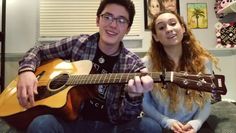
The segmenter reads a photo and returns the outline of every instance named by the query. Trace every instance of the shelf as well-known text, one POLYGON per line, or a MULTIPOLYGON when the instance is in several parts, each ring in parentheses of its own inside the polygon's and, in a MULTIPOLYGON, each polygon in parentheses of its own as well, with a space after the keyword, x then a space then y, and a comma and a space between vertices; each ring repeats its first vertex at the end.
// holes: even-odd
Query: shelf
POLYGON ((236 51, 236 48, 210 48, 207 50, 212 51, 236 51))
POLYGON ((236 48, 211 48, 207 50, 209 51, 215 55, 219 56, 223 56, 236 55, 236 48))

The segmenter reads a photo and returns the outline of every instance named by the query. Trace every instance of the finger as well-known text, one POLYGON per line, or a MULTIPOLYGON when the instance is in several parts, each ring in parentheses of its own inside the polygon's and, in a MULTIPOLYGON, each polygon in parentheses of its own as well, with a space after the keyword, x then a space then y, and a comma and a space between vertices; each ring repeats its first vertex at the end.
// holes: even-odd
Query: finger
POLYGON ((135 90, 133 91, 136 93, 142 93, 143 91, 143 89, 140 77, 139 76, 135 76, 134 79, 135 90))
POLYGON ((24 108, 27 108, 28 102, 28 98, 26 90, 28 89, 24 88, 22 90, 21 88, 19 100, 21 104, 24 108))
POLYGON ((30 85, 28 89, 27 88, 28 98, 28 102, 29 106, 28 107, 35 105, 34 104, 34 89, 35 85, 34 84, 31 88, 30 85))
POLYGON ((182 128, 182 124, 180 122, 176 122, 173 127, 174 127, 174 130, 178 132, 183 132, 182 128))
POLYGON ((128 87, 126 91, 127 92, 131 92, 135 90, 134 79, 130 79, 128 82, 128 87))
POLYGON ((34 89, 34 94, 38 94, 37 85, 38 85, 38 81, 37 80, 34 84, 33 91, 34 89))
POLYGON ((20 105, 24 107, 24 104, 22 103, 22 99, 21 101, 23 87, 19 86, 18 84, 17 86, 17 90, 18 88, 17 93, 17 98, 20 105))
POLYGON ((141 81, 144 89, 144 93, 145 92, 149 91, 153 89, 153 83, 154 85, 153 79, 149 76, 143 76, 142 78, 141 76, 141 81))
POLYGON ((187 131, 188 130, 192 129, 192 126, 189 124, 185 124, 187 125, 183 125, 182 129, 187 131))
POLYGON ((178 121, 177 123, 180 128, 182 129, 184 126, 181 122, 178 121))
POLYGON ((142 73, 148 73, 148 69, 146 68, 144 68, 139 71, 142 73))

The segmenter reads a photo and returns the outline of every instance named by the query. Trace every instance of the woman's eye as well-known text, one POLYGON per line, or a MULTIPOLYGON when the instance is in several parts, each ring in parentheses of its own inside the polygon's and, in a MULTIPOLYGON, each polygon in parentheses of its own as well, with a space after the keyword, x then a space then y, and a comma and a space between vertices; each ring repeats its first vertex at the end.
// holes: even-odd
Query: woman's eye
POLYGON ((161 26, 157 29, 162 30, 164 29, 164 26, 161 26))
POLYGON ((171 22, 171 26, 175 26, 176 24, 176 22, 171 22))

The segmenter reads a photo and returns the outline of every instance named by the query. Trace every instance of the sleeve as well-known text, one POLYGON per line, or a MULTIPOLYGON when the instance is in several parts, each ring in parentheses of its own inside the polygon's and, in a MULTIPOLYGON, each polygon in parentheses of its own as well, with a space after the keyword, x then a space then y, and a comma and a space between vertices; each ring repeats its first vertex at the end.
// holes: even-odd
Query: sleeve
POLYGON ((208 74, 212 74, 213 73, 212 66, 212 62, 208 60, 206 60, 205 65, 205 73, 208 74))
POLYGON ((18 72, 21 72, 23 68, 24 69, 28 69, 30 68, 33 72, 39 65, 40 67, 41 62, 44 61, 56 58, 69 59, 71 56, 71 52, 73 48, 73 46, 78 40, 78 36, 77 38, 73 37, 69 37, 71 38, 66 38, 59 41, 53 43, 41 44, 35 46, 28 51, 26 53, 23 57, 19 62, 19 68, 18 72))
POLYGON ((195 115, 192 121, 191 119, 188 123, 189 124, 191 125, 196 132, 200 129, 202 125, 206 120, 209 116, 210 115, 211 107, 210 99, 205 105, 203 109, 201 109, 199 108, 197 113, 195 115))
POLYGON ((164 128, 170 128, 170 127, 173 122, 178 121, 174 119, 171 119, 168 117, 160 113, 157 108, 155 108, 156 105, 153 100, 152 96, 150 92, 144 94, 143 105, 142 103, 143 107, 144 115, 146 115, 155 120, 164 128))

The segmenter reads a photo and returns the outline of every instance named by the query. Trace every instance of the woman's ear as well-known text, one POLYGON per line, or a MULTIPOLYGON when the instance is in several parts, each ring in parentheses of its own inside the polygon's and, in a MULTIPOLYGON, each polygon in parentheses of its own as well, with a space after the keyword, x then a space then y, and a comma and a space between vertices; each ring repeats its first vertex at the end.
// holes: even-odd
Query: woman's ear
POLYGON ((183 34, 184 33, 187 31, 184 25, 182 25, 183 34))
POLYGON ((159 40, 160 39, 158 39, 156 34, 152 34, 152 36, 157 43, 159 40))

